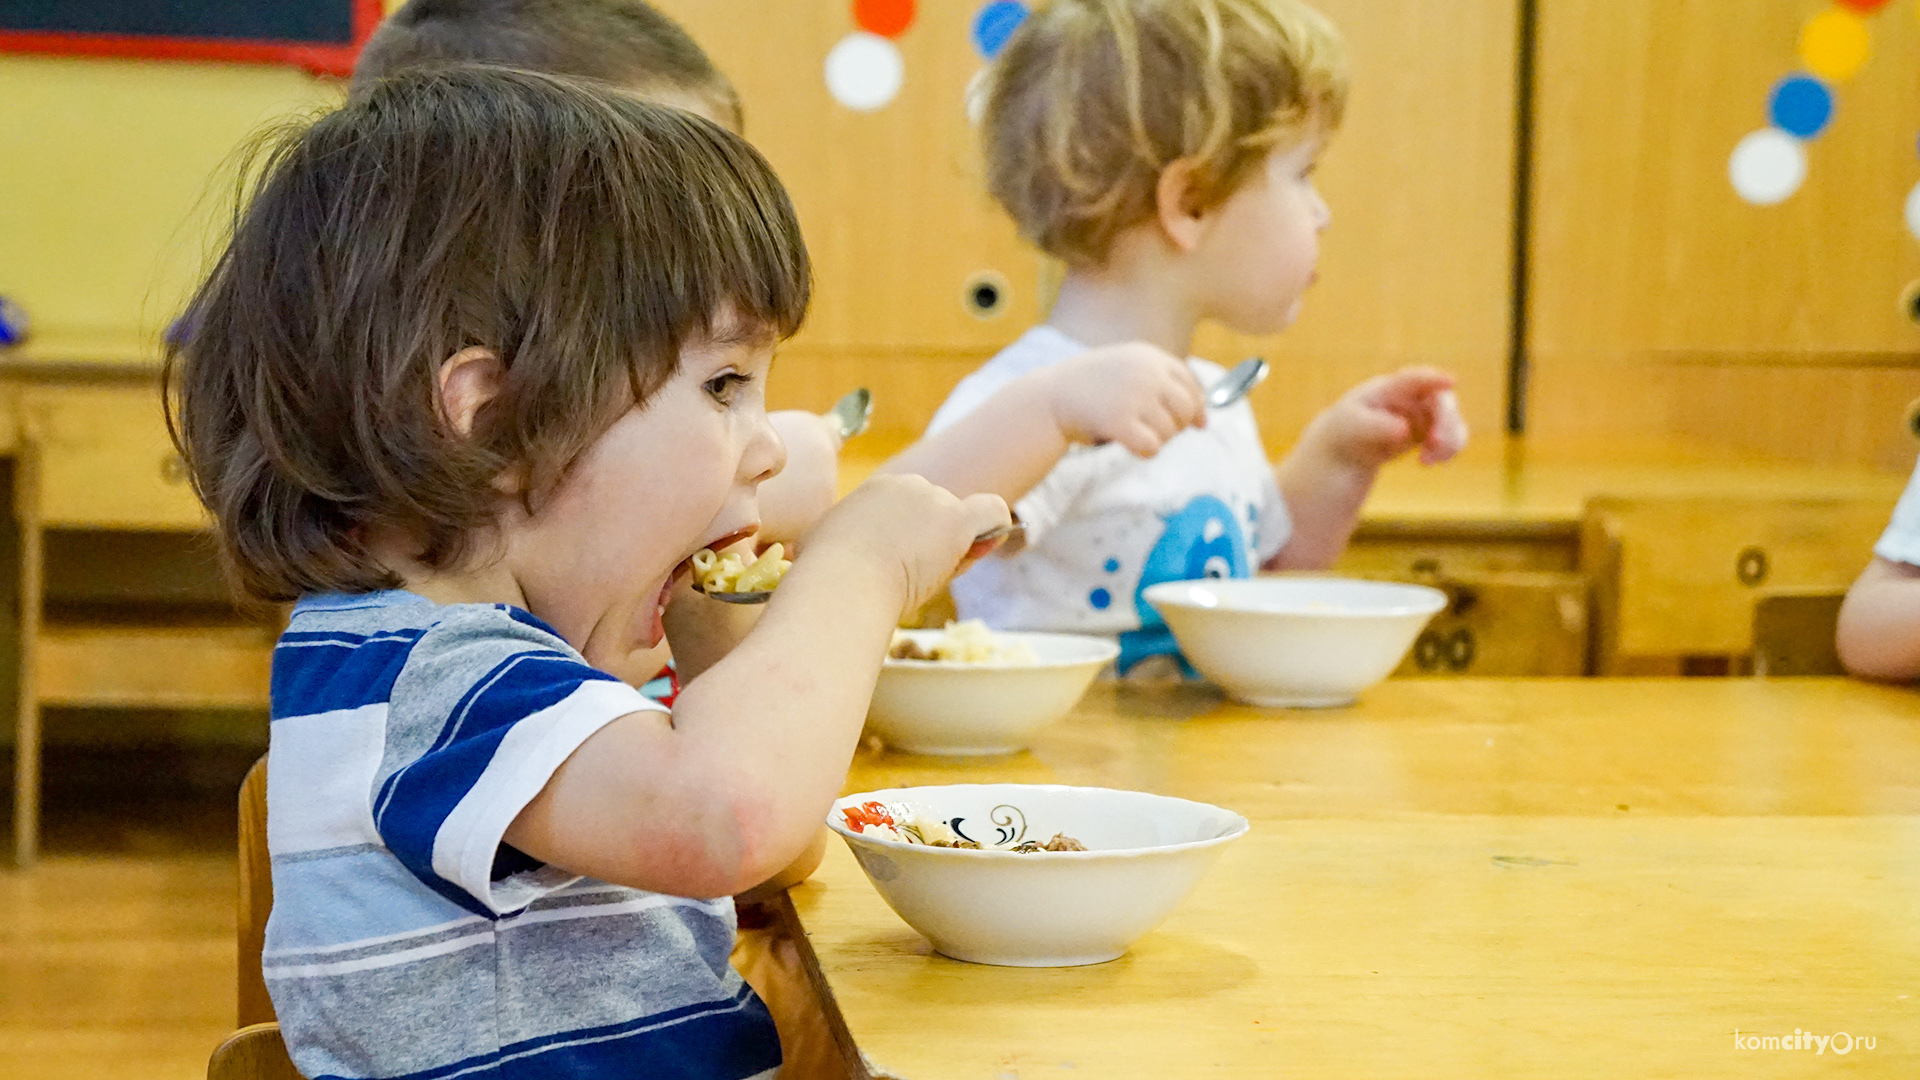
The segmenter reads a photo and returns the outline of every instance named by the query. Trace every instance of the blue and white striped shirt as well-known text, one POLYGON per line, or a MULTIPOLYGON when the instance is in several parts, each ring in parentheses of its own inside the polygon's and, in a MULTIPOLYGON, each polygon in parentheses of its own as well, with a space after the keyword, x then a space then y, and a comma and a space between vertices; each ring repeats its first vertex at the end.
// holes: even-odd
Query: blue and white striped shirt
POLYGON ((398 591, 308 598, 300 603, 274 655, 268 793, 274 905, 266 930, 263 970, 293 1061, 307 1077, 425 1080, 632 1077, 726 1080, 774 1075, 781 1060, 777 1034, 764 1006, 728 964, 735 927, 732 899, 685 899, 593 881, 531 859, 501 842, 507 827, 586 738, 617 717, 662 706, 588 663, 537 617, 504 605, 442 605, 398 591))

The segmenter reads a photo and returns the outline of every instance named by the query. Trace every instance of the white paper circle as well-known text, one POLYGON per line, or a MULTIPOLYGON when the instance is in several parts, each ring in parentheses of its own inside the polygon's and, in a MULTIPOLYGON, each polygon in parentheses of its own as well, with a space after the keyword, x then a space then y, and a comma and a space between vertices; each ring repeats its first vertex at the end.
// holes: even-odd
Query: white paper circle
POLYGON ((865 32, 854 32, 837 43, 827 56, 825 67, 825 81, 830 92, 841 104, 858 111, 872 111, 888 105, 897 94, 903 82, 904 63, 896 47, 888 39, 865 32))
POLYGON ((1797 191, 1805 179, 1807 167, 1803 143, 1784 131, 1770 127, 1751 133, 1741 140, 1731 155, 1729 169, 1732 185, 1741 198, 1756 205, 1773 205, 1785 200, 1797 191))
POLYGON ((1910 232, 1916 239, 1920 239, 1920 183, 1911 190, 1906 202, 1905 211, 1906 222, 1910 232))
POLYGON ((963 93, 965 111, 969 122, 977 126, 982 120, 986 106, 988 69, 983 67, 970 78, 963 93))

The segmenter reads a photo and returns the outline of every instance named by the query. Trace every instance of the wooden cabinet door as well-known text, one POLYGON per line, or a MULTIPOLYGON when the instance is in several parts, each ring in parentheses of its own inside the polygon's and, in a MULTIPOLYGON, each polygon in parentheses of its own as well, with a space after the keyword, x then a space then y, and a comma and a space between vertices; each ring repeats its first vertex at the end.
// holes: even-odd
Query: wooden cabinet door
POLYGON ((1805 144, 1809 172, 1798 192, 1775 206, 1752 205, 1738 197, 1729 178, 1729 156, 1743 137, 1769 123, 1768 98, 1775 81, 1802 68, 1798 42, 1806 20, 1837 5, 1816 0, 1541 0, 1531 266, 1532 432, 1543 439, 1687 441, 1821 462, 1905 464, 1915 449, 1898 422, 1905 406, 1920 390, 1920 333, 1899 302, 1903 287, 1920 275, 1920 249, 1903 221, 1904 204, 1920 176, 1920 26, 1910 5, 1888 5, 1869 19, 1873 55, 1850 79, 1832 84, 1838 108, 1826 132, 1805 144))

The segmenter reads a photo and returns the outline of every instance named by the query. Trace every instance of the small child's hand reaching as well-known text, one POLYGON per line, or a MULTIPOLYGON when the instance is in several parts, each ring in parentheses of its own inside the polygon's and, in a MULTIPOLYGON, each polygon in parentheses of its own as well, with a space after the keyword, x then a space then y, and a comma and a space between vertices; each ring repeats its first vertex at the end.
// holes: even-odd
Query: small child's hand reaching
POLYGON ((1270 569, 1326 569, 1340 554, 1355 528, 1359 512, 1381 466, 1418 446, 1423 464, 1436 464, 1456 455, 1469 437, 1453 391, 1453 376, 1428 368, 1409 368, 1365 381, 1322 412, 1309 425, 1295 451, 1275 467, 1275 477, 1294 526, 1284 548, 1265 564, 1270 569))
POLYGON ((1364 381, 1313 420, 1307 436, 1319 440, 1325 451, 1342 463, 1373 470, 1418 446, 1421 462, 1430 466, 1450 459, 1466 445, 1468 430, 1453 391, 1454 377, 1431 368, 1408 368, 1364 381))
POLYGON ((1205 426, 1207 417, 1203 390, 1185 361, 1146 343, 1135 342, 1095 348, 1045 370, 1053 419, 1068 442, 1080 444, 1118 443, 1140 457, 1154 456, 1169 439, 1187 428, 1205 426))

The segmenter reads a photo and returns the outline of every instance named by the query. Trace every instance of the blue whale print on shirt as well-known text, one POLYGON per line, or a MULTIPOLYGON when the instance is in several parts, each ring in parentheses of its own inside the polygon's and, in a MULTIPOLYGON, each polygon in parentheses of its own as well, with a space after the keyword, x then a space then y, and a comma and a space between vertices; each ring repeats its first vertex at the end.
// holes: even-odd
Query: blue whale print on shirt
POLYGON ((1194 499, 1177 512, 1165 518, 1166 528, 1144 562, 1134 600, 1141 629, 1121 633, 1118 669, 1123 674, 1147 656, 1173 655, 1190 678, 1194 673, 1179 650, 1161 615, 1143 598, 1148 587, 1157 583, 1208 578, 1245 578, 1251 573, 1245 541, 1236 515, 1222 500, 1208 494, 1194 499))

